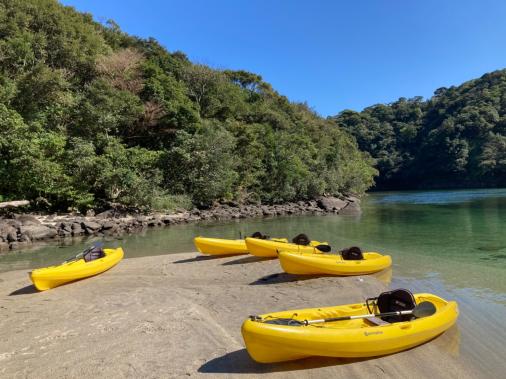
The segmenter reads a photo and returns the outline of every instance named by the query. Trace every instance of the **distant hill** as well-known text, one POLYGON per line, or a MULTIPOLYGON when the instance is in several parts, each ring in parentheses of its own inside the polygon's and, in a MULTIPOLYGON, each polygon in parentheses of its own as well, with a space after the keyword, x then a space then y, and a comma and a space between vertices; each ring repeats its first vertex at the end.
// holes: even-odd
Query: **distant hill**
POLYGON ((368 152, 375 158, 380 174, 377 180, 377 188, 384 189, 460 187, 483 187, 506 186, 506 69, 483 75, 481 78, 469 81, 457 87, 443 88, 436 90, 433 97, 425 101, 419 97, 408 99, 402 98, 391 104, 381 104, 368 107, 361 112, 345 111, 330 119, 338 126, 345 129, 355 136, 360 148, 368 152))
POLYGON ((376 172, 368 155, 359 151, 353 138, 332 121, 320 117, 304 104, 293 103, 278 93, 258 75, 243 71, 219 70, 190 62, 184 53, 168 51, 154 39, 142 39, 126 34, 112 21, 104 25, 93 21, 92 15, 80 13, 53 0, 0 0, 0 199, 30 199, 40 206, 52 209, 87 208, 110 203, 117 203, 144 208, 171 209, 178 207, 208 206, 219 199, 269 203, 312 198, 321 194, 362 193, 371 186, 376 172))

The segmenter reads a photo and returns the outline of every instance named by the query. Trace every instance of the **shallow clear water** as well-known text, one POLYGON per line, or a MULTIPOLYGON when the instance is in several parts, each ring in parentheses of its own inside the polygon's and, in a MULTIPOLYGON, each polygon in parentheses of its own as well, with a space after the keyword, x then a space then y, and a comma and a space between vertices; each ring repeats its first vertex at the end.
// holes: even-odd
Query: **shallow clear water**
MULTIPOLYGON (((273 236, 293 236, 301 232, 308 234, 311 238, 328 241, 335 248, 357 245, 369 250, 391 253, 394 263, 394 278, 420 279, 437 278, 453 288, 470 288, 481 291, 495 301, 506 304, 506 189, 482 190, 394 192, 375 193, 368 196, 362 204, 363 213, 358 216, 301 216, 181 225, 148 231, 142 234, 127 236, 120 239, 107 239, 106 244, 123 246, 127 257, 133 257, 191 251, 195 251, 191 238, 197 235, 213 236, 227 238, 238 238, 258 230, 273 236)), ((98 238, 84 240, 68 241, 66 246, 52 244, 39 249, 0 254, 0 272, 18 269, 28 269, 58 263, 78 252, 98 238)))
MULTIPOLYGON (((394 262, 390 287, 404 287, 420 292, 432 292, 459 302, 461 313, 457 334, 459 338, 458 351, 481 367, 482 372, 495 377, 503 365, 501 357, 505 354, 506 333, 503 326, 506 321, 506 189, 480 190, 392 192, 370 194, 363 202, 361 216, 302 216, 181 225, 155 230, 150 230, 145 233, 107 241, 108 245, 122 245, 128 257, 195 251, 191 238, 197 235, 236 238, 258 231, 274 236, 293 236, 302 232, 317 240, 326 240, 336 249, 353 245, 391 254, 394 262)), ((91 244, 89 240, 74 243, 69 246, 47 246, 35 251, 16 252, 0 255, 0 272, 18 269, 26 269, 58 263, 80 251, 86 245, 91 244)))

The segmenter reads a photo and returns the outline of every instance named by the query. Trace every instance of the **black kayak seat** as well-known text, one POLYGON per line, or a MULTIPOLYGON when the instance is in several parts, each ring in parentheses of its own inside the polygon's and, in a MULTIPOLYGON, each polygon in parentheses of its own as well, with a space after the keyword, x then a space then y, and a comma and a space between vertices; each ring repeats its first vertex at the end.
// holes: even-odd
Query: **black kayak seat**
MULTIPOLYGON (((390 291, 381 293, 376 300, 377 307, 380 313, 385 313, 389 312, 411 310, 415 308, 416 302, 413 295, 409 290, 403 289, 397 289, 390 291)), ((396 322, 409 321, 413 319, 414 315, 400 315, 398 316, 388 316, 382 317, 383 320, 391 323, 396 322)))
POLYGON ((256 231, 258 232, 254 232, 251 236, 251 238, 254 238, 261 239, 265 240, 271 238, 267 235, 265 235, 260 232, 256 231))
POLYGON ((294 244, 306 246, 310 244, 311 241, 307 235, 303 233, 299 234, 292 239, 292 241, 294 244))
POLYGON ((356 246, 352 246, 352 247, 347 248, 340 251, 343 260, 364 260, 363 253, 361 249, 361 248, 356 246))
POLYGON ((105 254, 102 248, 98 247, 96 247, 91 249, 90 249, 84 253, 83 258, 85 262, 91 262, 91 261, 105 257, 105 254))

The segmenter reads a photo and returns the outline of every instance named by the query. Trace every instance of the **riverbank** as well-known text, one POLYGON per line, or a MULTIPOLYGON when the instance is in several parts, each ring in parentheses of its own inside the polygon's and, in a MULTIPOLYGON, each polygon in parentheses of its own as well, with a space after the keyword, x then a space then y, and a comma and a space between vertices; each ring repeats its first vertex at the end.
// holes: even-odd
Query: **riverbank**
POLYGON ((175 213, 131 214, 112 209, 97 214, 90 212, 86 216, 71 214, 11 214, 0 219, 0 252, 26 248, 34 244, 40 244, 45 241, 62 240, 83 236, 120 236, 126 233, 135 233, 150 228, 208 220, 226 220, 290 215, 356 213, 360 213, 360 200, 354 197, 321 197, 314 200, 271 205, 241 205, 234 203, 225 203, 206 210, 195 209, 190 211, 182 211, 175 213))
POLYGON ((276 378, 300 377, 369 378, 405 377, 414 378, 475 378, 480 376, 467 360, 459 358, 458 325, 424 345, 400 353, 374 359, 352 360, 325 358, 313 358, 281 364, 263 365, 253 362, 245 351, 240 331, 241 322, 250 314, 259 314, 275 310, 291 309, 356 302, 377 294, 387 288, 390 279, 388 272, 368 276, 343 278, 337 277, 295 277, 282 273, 277 260, 262 260, 249 256, 217 258, 197 257, 196 252, 124 260, 116 267, 101 275, 41 293, 34 292, 24 270, 1 273, 0 315, 0 376, 36 378, 43 377, 61 378, 66 377, 122 377, 177 378, 189 376, 258 378, 266 376, 276 378))

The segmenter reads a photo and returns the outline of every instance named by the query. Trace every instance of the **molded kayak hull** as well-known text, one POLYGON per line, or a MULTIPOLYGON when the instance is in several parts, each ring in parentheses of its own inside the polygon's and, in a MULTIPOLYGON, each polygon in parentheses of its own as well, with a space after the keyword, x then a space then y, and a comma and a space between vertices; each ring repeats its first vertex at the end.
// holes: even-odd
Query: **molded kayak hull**
POLYGON ((380 271, 391 266, 392 262, 390 255, 383 255, 373 252, 364 252, 364 260, 344 260, 341 255, 327 254, 317 254, 280 251, 279 256, 280 263, 284 271, 291 274, 310 275, 324 274, 345 276, 369 274, 380 271))
POLYGON ((248 251, 253 255, 261 257, 278 257, 278 251, 292 251, 296 252, 317 253, 322 253, 314 247, 319 245, 326 244, 328 243, 324 242, 312 241, 309 246, 301 245, 293 244, 295 243, 282 242, 271 240, 265 240, 253 238, 246 238, 246 243, 248 251))
MULTIPOLYGON (((199 252, 204 254, 215 255, 233 255, 246 254, 250 251, 248 251, 246 243, 244 239, 231 240, 231 239, 208 238, 204 237, 194 237, 194 243, 199 252)), ((266 241, 275 241, 283 243, 284 242, 285 244, 288 240, 284 238, 274 238, 266 241)))
POLYGON ((28 274, 35 287, 40 291, 46 290, 71 282, 99 274, 115 266, 123 257, 124 253, 121 247, 116 249, 104 249, 105 256, 89 262, 85 262, 83 258, 56 266, 52 266, 44 268, 36 269, 28 274))
MULTIPOLYGON (((431 294, 415 294, 417 304, 423 301, 430 301, 436 306, 437 312, 430 316, 409 321, 388 324, 379 326, 366 319, 359 319, 316 324, 305 326, 298 326, 269 324, 248 319, 242 324, 242 333, 248 353, 256 362, 269 363, 299 359, 311 356, 344 357, 349 358, 378 356, 394 353, 414 347, 428 341, 442 333, 452 326, 456 322, 458 315, 458 304, 453 301, 448 302, 441 298, 431 294)), ((301 321, 306 320, 365 314, 369 313, 365 304, 351 304, 334 307, 294 310, 261 315, 262 320, 277 318, 293 318, 301 321)))
POLYGON ((198 251, 204 254, 215 255, 230 255, 247 254, 248 252, 244 239, 239 239, 235 240, 214 238, 196 237, 194 239, 194 243, 198 251))

